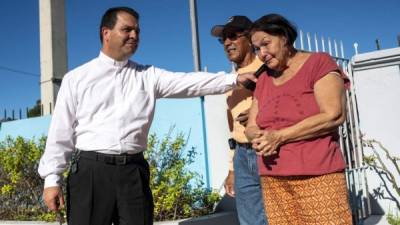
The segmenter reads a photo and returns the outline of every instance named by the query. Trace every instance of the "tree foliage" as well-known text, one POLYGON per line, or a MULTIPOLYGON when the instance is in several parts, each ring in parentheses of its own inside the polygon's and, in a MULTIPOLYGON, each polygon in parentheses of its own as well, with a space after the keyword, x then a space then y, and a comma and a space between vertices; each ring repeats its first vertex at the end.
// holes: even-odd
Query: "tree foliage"
POLYGON ((37 100, 35 105, 27 112, 27 116, 28 118, 33 117, 41 116, 42 114, 41 110, 42 112, 41 100, 39 100, 41 99, 37 100))

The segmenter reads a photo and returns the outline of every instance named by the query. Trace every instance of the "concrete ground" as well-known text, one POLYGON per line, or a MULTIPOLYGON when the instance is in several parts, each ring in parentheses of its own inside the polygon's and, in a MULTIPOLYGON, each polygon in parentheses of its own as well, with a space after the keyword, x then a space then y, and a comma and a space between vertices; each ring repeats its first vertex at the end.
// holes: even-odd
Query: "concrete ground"
POLYGON ((379 215, 371 215, 373 216, 369 216, 364 222, 364 225, 389 225, 389 223, 388 223, 386 218, 383 214, 383 216, 379 215))
MULTIPOLYGON (((0 221, 0 225, 59 225, 59 223, 48 223, 44 222, 30 221, 0 221)), ((176 221, 171 221, 159 222, 155 222, 154 225, 178 225, 179 222, 184 220, 180 220, 176 221)), ((67 225, 66 223, 63 225, 67 225)))
MULTIPOLYGON (((59 225, 59 223, 49 223, 43 222, 21 221, 0 221, 0 225, 59 225)), ((385 216, 370 216, 364 221, 364 225, 389 225, 387 221, 385 216)), ((184 220, 180 220, 178 221, 171 221, 159 222, 155 222, 154 225, 178 225, 179 221, 180 222, 184 220)))

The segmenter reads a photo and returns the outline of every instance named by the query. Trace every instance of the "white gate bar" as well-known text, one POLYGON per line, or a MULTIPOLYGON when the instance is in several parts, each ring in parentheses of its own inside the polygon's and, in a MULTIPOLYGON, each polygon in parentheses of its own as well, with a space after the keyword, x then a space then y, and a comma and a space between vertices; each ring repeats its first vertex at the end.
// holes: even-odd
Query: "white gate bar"
MULTIPOLYGON (((355 153, 356 157, 355 158, 357 165, 357 167, 362 168, 364 168, 364 164, 362 159, 363 155, 363 152, 361 140, 362 136, 360 132, 360 128, 358 114, 354 113, 354 120, 355 124, 354 128, 357 148, 355 149, 355 153)), ((361 171, 360 170, 359 177, 361 185, 360 189, 362 193, 363 199, 366 199, 367 212, 365 212, 365 207, 362 207, 362 212, 363 212, 362 216, 366 217, 364 216, 370 215, 371 211, 371 205, 368 192, 367 185, 366 175, 366 171, 365 169, 361 171)), ((353 111, 357 112, 357 103, 355 95, 354 80, 353 73, 352 64, 351 61, 348 65, 348 74, 351 84, 353 84, 350 88, 352 94, 351 95, 351 101, 353 109, 353 111)), ((355 43, 355 47, 357 50, 357 43, 355 43)))
POLYGON ((315 48, 315 51, 318 52, 319 52, 319 48, 318 44, 317 33, 314 33, 315 48))
POLYGON ((354 43, 353 47, 354 45, 355 55, 358 55, 358 43, 354 43))
POLYGON ((308 49, 311 53, 312 49, 311 44, 311 39, 310 34, 311 33, 307 32, 307 37, 308 49))
POLYGON ((304 50, 303 34, 303 33, 302 29, 301 31, 300 29, 300 49, 303 50, 304 50))
POLYGON ((325 52, 326 52, 325 45, 325 40, 323 36, 321 38, 322 42, 321 40, 322 44, 322 51, 325 52))
MULTIPOLYGON (((347 118, 349 122, 351 133, 348 138, 350 138, 352 145, 353 152, 357 151, 356 145, 355 134, 354 129, 353 129, 355 125, 354 124, 354 117, 352 113, 353 111, 354 113, 354 109, 351 104, 351 99, 349 91, 346 91, 347 105, 347 118)), ((356 163, 355 167, 359 166, 356 163)), ((353 158, 355 157, 350 157, 353 158)), ((354 94, 353 92, 352 94, 354 94)))
POLYGON ((332 46, 330 37, 328 37, 328 46, 329 54, 332 55, 332 46))
POLYGON ((338 49, 336 39, 334 39, 334 47, 335 53, 335 57, 338 57, 338 49))
POLYGON ((340 41, 340 46, 341 54, 341 58, 343 58, 343 60, 345 56, 344 53, 344 48, 343 43, 344 42, 340 41))

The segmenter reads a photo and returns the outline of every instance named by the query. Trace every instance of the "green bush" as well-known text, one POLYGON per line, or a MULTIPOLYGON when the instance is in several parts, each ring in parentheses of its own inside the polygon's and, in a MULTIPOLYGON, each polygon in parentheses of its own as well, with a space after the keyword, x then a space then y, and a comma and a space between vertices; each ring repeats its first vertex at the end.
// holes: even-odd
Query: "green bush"
POLYGON ((390 225, 400 225, 400 215, 397 214, 395 215, 390 212, 389 212, 387 216, 387 220, 390 225))
MULTIPOLYGON (((151 175, 151 186, 153 193, 155 208, 155 221, 193 217, 203 215, 210 213, 216 201, 220 198, 218 194, 204 188, 203 182, 198 174, 188 170, 187 166, 192 163, 196 154, 195 149, 191 148, 187 153, 183 153, 186 142, 182 133, 173 140, 169 134, 160 141, 154 134, 149 137, 148 149, 145 153, 150 165, 151 175)), ((32 220, 55 221, 56 217, 55 213, 49 213, 42 200, 43 180, 38 176, 37 171, 39 160, 44 150, 46 138, 42 137, 38 141, 32 140, 26 140, 21 137, 13 138, 8 137, 0 143, 0 218, 3 220, 32 220)))
POLYGON ((209 214, 213 209, 214 204, 221 198, 217 193, 204 188, 204 184, 199 174, 188 170, 187 166, 193 163, 196 155, 195 149, 192 148, 185 153, 186 140, 183 134, 178 134, 176 138, 172 140, 170 134, 160 140, 154 134, 149 136, 148 147, 145 155, 150 165, 151 175, 151 187, 153 194, 155 206, 154 212, 156 221, 169 220, 173 220, 190 217, 194 217, 209 214))
POLYGON ((40 138, 37 142, 34 140, 27 141, 21 137, 14 139, 7 137, 0 145, 0 218, 6 220, 54 220, 55 216, 51 213, 47 213, 46 207, 41 200, 41 196, 43 185, 43 181, 37 174, 38 163, 44 149, 46 139, 44 137, 40 138))

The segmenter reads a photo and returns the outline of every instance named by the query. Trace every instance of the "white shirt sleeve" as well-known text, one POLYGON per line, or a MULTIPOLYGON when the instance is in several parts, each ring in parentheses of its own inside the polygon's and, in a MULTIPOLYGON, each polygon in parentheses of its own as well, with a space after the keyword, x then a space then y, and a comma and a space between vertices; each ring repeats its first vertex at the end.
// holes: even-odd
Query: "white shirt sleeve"
POLYGON ((150 72, 155 76, 156 80, 156 97, 159 98, 174 98, 195 97, 207 95, 218 94, 222 94, 236 86, 237 74, 227 74, 223 72, 216 73, 200 72, 189 72, 191 73, 173 72, 167 71, 159 68, 153 67, 149 67, 150 72))
POLYGON ((74 128, 76 120, 75 114, 76 110, 76 106, 71 89, 70 81, 67 76, 65 76, 61 85, 58 95, 48 134, 45 150, 40 161, 38 171, 41 177, 46 179, 44 187, 59 186, 61 181, 61 176, 68 166, 69 161, 74 147, 74 128))

